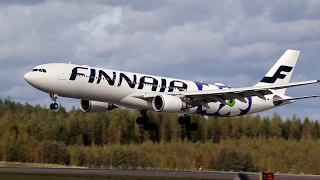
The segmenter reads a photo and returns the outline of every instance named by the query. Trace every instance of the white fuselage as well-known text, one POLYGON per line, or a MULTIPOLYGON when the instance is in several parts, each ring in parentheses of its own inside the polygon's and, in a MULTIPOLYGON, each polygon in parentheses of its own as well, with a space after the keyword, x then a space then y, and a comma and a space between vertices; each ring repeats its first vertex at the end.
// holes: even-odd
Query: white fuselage
MULTIPOLYGON (((26 81, 36 88, 47 93, 54 93, 64 97, 104 102, 112 103, 116 105, 134 109, 149 110, 153 110, 152 101, 131 96, 138 92, 165 92, 188 91, 196 91, 231 88, 220 84, 210 84, 191 81, 164 77, 113 70, 96 68, 87 66, 70 64, 54 63, 52 64, 46 64, 35 67, 35 69, 45 69, 46 72, 36 71, 28 72, 25 76, 26 81)), ((218 116, 234 116, 250 114, 266 110, 275 107, 272 99, 274 95, 266 95, 266 100, 256 97, 248 97, 245 102, 233 100, 226 105, 219 102, 212 102, 208 103, 209 107, 199 106, 189 108, 181 112, 218 116)))

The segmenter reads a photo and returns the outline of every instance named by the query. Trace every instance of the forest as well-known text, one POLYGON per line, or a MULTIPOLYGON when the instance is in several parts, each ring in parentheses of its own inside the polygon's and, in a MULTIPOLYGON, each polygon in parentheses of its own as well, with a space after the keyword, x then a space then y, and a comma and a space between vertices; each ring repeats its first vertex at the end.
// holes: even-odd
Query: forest
POLYGON ((145 131, 141 126, 136 124, 135 120, 139 115, 138 111, 120 108, 103 113, 83 113, 77 108, 73 108, 68 112, 62 105, 56 112, 40 105, 32 106, 27 103, 23 104, 13 101, 9 98, 2 98, 0 102, 0 161, 9 162, 39 163, 46 164, 58 164, 70 166, 78 166, 94 168, 160 169, 191 170, 198 170, 200 166, 207 171, 215 170, 260 172, 265 171, 288 173, 320 174, 320 140, 320 129, 318 121, 307 118, 300 119, 293 115, 292 118, 282 119, 280 115, 262 117, 258 114, 231 118, 204 117, 197 115, 192 115, 192 120, 200 125, 197 131, 186 131, 184 127, 177 122, 178 114, 154 113, 148 112, 151 121, 155 123, 157 129, 150 131, 145 131))

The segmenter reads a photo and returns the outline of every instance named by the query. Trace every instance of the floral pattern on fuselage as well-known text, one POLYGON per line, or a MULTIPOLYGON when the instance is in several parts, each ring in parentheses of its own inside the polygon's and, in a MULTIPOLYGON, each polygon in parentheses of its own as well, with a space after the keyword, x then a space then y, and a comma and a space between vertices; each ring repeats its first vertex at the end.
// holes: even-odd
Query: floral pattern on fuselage
MULTIPOLYGON (((253 98, 250 97, 246 98, 246 102, 242 102, 236 99, 228 100, 226 105, 219 102, 216 102, 208 103, 210 109, 205 108, 202 106, 198 106, 196 112, 197 114, 209 116, 227 116, 225 117, 233 116, 237 116, 246 115, 250 110, 252 106, 252 99, 253 98)), ((230 89, 230 86, 220 85, 213 85, 205 83, 195 82, 195 83, 200 91, 202 90, 223 89, 227 88, 230 89)))

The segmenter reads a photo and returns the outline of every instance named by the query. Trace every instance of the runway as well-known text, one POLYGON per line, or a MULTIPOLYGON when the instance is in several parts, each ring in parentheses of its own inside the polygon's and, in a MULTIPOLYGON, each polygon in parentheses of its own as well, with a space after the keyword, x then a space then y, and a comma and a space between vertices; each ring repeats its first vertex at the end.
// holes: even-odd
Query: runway
MULTIPOLYGON (((237 176, 244 177, 243 179, 255 180, 259 180, 259 173, 232 172, 208 171, 182 171, 160 170, 132 170, 110 169, 100 169, 78 168, 41 168, 19 167, 0 167, 0 173, 15 173, 50 174, 85 174, 116 175, 128 175, 133 176, 131 175, 146 176, 157 176, 180 177, 187 177, 208 178, 231 179, 237 176)), ((308 175, 286 174, 275 174, 275 180, 288 180, 286 179, 295 180, 313 180, 320 179, 320 175, 308 175)))

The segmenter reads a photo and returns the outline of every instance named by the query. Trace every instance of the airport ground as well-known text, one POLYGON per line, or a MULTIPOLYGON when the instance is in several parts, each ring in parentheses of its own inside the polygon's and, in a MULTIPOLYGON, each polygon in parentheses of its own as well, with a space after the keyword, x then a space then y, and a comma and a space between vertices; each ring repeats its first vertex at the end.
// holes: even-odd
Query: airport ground
MULTIPOLYGON (((184 177, 186 178, 178 177, 159 177, 141 176, 121 175, 84 175, 56 174, 35 174, 15 173, 0 173, 0 179, 3 180, 44 180, 42 179, 49 180, 107 180, 105 179, 112 180, 122 180, 126 179, 135 180, 177 180, 181 179, 194 180, 200 180, 205 178, 198 178, 184 177)), ((220 179, 216 179, 214 180, 218 180, 220 179)))
MULTIPOLYGON (((25 167, 0 167, 0 179, 3 180, 9 179, 22 180, 36 180, 40 179, 51 180, 75 180, 73 179, 80 180, 85 179, 98 180, 103 179, 118 180, 122 179, 141 180, 147 180, 151 179, 160 180, 170 180, 181 179, 196 180, 203 179, 226 180, 236 179, 245 180, 260 180, 260 173, 234 172, 212 171, 184 171, 162 170, 135 170, 113 169, 105 169, 83 168, 47 168, 25 167)), ((320 179, 320 176, 316 175, 292 174, 275 174, 275 180, 313 180, 320 179)))

